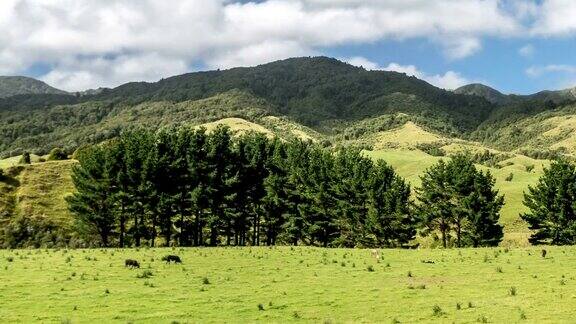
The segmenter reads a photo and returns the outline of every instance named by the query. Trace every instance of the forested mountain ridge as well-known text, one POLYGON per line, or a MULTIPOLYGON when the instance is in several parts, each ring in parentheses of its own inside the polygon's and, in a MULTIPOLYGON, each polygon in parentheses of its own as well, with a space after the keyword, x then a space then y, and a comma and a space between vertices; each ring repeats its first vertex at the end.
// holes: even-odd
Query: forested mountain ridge
POLYGON ((256 124, 271 123, 267 116, 278 117, 297 128, 306 128, 314 132, 318 140, 326 140, 334 144, 341 141, 361 141, 364 137, 401 126, 410 121, 433 132, 446 136, 475 140, 496 148, 518 149, 514 145, 518 140, 505 143, 494 138, 497 131, 525 119, 563 109, 572 102, 571 91, 545 92, 529 96, 506 95, 483 85, 471 85, 452 91, 440 89, 414 77, 402 73, 383 71, 369 71, 328 57, 303 57, 274 62, 254 67, 191 73, 172 77, 152 83, 136 82, 125 84, 115 88, 77 94, 29 94, 0 98, 0 155, 5 156, 18 155, 25 151, 44 154, 54 147, 62 147, 70 153, 82 145, 96 143, 116 136, 124 130, 137 127, 154 128, 185 124, 197 125, 225 118, 241 118, 256 124))
POLYGON ((38 94, 65 94, 66 92, 52 87, 45 83, 41 81, 32 78, 20 76, 0 76, 0 98, 4 98, 17 95, 38 94))

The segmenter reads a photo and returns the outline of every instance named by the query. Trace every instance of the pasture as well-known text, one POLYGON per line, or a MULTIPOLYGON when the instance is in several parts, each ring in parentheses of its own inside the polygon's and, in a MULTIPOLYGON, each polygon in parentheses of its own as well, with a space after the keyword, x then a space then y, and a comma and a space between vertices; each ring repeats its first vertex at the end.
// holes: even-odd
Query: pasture
POLYGON ((512 323, 521 322, 573 322, 576 305, 575 281, 576 247, 546 247, 548 254, 544 259, 538 247, 510 249, 379 250, 380 258, 374 257, 369 249, 326 249, 307 247, 246 247, 242 248, 162 248, 75 250, 0 250, 0 322, 115 323, 273 322, 314 322, 319 323, 366 322, 403 323, 426 322, 485 322, 512 323), (160 259, 170 253, 182 257, 183 264, 167 264, 160 259), (124 266, 126 258, 139 261, 141 268, 133 269, 124 266))

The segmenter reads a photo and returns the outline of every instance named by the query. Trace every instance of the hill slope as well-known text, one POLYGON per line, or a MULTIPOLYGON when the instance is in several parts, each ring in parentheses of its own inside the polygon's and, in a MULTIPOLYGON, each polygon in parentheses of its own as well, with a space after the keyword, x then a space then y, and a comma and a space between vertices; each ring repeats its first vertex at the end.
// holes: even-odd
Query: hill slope
POLYGON ((65 94, 66 92, 52 87, 41 81, 31 78, 19 76, 0 76, 0 98, 3 98, 17 95, 40 94, 65 94))

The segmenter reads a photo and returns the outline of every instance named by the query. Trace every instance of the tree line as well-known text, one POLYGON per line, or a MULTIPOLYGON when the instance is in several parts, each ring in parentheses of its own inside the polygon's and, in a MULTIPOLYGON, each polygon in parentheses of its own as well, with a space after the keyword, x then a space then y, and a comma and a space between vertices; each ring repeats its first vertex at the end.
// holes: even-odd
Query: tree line
POLYGON ((156 132, 143 130, 128 132, 113 140, 79 150, 75 155, 79 162, 74 168, 72 178, 77 191, 67 198, 70 210, 74 213, 80 231, 102 246, 178 245, 187 246, 302 244, 329 247, 410 247, 416 234, 438 236, 442 246, 496 246, 502 238, 502 227, 497 224, 503 199, 494 188, 494 179, 490 174, 477 171, 470 156, 460 155, 431 167, 422 178, 422 187, 416 191, 419 203, 414 204, 409 184, 383 161, 373 161, 362 154, 360 150, 349 148, 330 150, 313 143, 296 140, 287 142, 255 133, 234 137, 228 128, 220 127, 209 133, 205 129, 181 128, 166 129, 156 132))

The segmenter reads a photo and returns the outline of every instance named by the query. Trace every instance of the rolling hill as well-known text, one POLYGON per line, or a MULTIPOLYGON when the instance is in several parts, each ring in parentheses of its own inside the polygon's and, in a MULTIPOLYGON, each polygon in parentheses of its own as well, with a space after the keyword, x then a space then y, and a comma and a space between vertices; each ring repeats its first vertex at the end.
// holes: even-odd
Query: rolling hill
POLYGON ((66 92, 52 87, 41 81, 31 78, 19 76, 0 76, 0 98, 4 98, 12 96, 20 95, 41 94, 66 94, 66 92))
POLYGON ((397 72, 367 71, 330 58, 316 57, 288 59, 255 67, 192 73, 164 79, 154 83, 129 83, 113 89, 103 89, 78 96, 58 92, 37 94, 22 94, 0 99, 0 156, 0 168, 16 167, 16 182, 0 185, 0 191, 7 194, 0 202, 0 212, 10 209, 14 217, 2 220, 5 229, 19 229, 39 223, 48 222, 55 232, 66 237, 73 234, 71 218, 65 207, 64 197, 72 191, 69 176, 72 161, 40 163, 38 158, 55 147, 60 147, 70 154, 77 148, 87 144, 96 144, 116 136, 126 130, 138 128, 154 129, 186 125, 210 129, 223 123, 238 134, 254 131, 288 140, 294 138, 320 142, 325 146, 356 146, 364 149, 366 154, 376 159, 383 158, 414 186, 419 186, 419 177, 426 168, 445 156, 461 151, 468 151, 477 156, 479 166, 495 175, 498 187, 505 196, 506 202, 501 221, 505 228, 507 245, 525 245, 529 231, 518 215, 523 212, 522 195, 527 186, 535 183, 549 159, 562 155, 571 158, 576 147, 576 106, 572 91, 543 92, 528 96, 507 95, 483 85, 473 84, 451 92, 439 89, 421 80, 397 72), (16 166, 22 152, 35 153, 31 166, 16 166))

